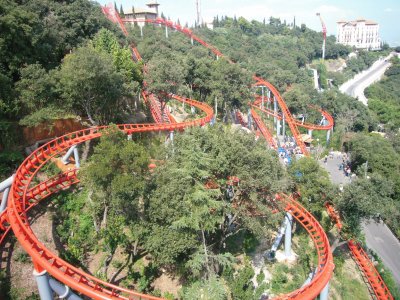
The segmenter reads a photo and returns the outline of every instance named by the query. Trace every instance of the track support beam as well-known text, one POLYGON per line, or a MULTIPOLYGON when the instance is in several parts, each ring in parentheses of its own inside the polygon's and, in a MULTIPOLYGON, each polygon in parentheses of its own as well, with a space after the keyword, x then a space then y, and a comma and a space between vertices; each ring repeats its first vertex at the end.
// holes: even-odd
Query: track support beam
POLYGON ((0 184, 0 192, 3 192, 2 200, 0 206, 0 213, 1 213, 6 209, 7 205, 8 197, 10 189, 14 180, 15 175, 13 175, 11 176, 2 182, 0 184))
POLYGON ((329 281, 321 292, 320 295, 320 300, 328 300, 329 292, 329 281))
POLYGON ((75 300, 82 300, 82 298, 73 293, 68 286, 62 284, 56 280, 52 278, 49 279, 49 284, 52 290, 58 295, 60 299, 75 300))
POLYGON ((53 300, 53 293, 50 286, 49 281, 49 277, 46 270, 39 272, 35 270, 34 270, 33 274, 35 277, 40 297, 41 300, 53 300))
POLYGON ((286 214, 286 219, 285 238, 285 245, 284 243, 285 249, 285 254, 286 258, 288 258, 292 256, 291 249, 292 228, 293 217, 292 216, 288 211, 286 214))

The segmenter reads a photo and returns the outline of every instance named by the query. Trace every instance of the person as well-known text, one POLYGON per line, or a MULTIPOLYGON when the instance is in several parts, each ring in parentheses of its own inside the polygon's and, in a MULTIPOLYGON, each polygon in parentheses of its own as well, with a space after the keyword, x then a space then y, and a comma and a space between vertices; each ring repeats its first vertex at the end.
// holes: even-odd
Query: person
POLYGON ((327 164, 328 156, 326 154, 324 158, 324 163, 327 164))

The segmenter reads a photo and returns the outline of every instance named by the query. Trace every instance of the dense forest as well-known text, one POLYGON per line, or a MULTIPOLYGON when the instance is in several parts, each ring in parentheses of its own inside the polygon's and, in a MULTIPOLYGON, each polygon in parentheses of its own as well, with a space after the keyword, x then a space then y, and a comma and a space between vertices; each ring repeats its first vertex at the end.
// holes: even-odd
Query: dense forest
MULTIPOLYGON (((223 58, 217 59, 205 48, 195 44, 178 32, 170 32, 169 37, 159 26, 145 25, 143 38, 138 27, 129 28, 129 37, 124 37, 117 26, 106 20, 96 2, 81 0, 61 1, 39 0, 1 0, 0 8, 0 179, 9 177, 24 157, 22 129, 43 124, 51 127, 55 119, 73 118, 88 126, 135 122, 139 113, 149 114, 139 94, 144 86, 179 111, 186 111, 164 95, 165 91, 194 98, 216 107, 218 125, 177 134, 172 144, 159 135, 139 135, 130 141, 113 125, 99 140, 85 145, 86 154, 79 175, 81 182, 75 190, 55 195, 52 221, 63 247, 58 250, 61 257, 110 282, 169 299, 258 299, 266 290, 272 295, 289 292, 301 286, 315 264, 315 253, 306 232, 297 226, 293 248, 299 255, 297 264, 289 267, 283 264, 270 265, 272 277, 268 282, 262 272, 257 274, 251 264, 251 257, 278 227, 284 215, 272 213, 276 208, 272 200, 277 192, 300 192, 300 200, 335 237, 332 241, 336 267, 332 287, 333 292, 344 299, 365 297, 364 286, 343 268, 346 254, 339 245, 342 238, 335 233, 323 206, 327 200, 333 202, 344 219, 344 235, 362 241, 361 221, 366 218, 383 218, 400 237, 400 149, 397 114, 399 107, 399 59, 394 59, 385 79, 368 89, 369 107, 340 92, 337 85, 370 65, 383 53, 360 51, 355 58, 346 58, 353 49, 336 43, 333 36, 328 37, 326 58, 347 60, 344 72, 328 72, 321 58, 322 35, 302 25, 293 26, 272 17, 262 22, 241 18, 215 17, 213 30, 201 26, 193 29, 196 34, 217 48, 237 64, 231 64, 223 58), (319 122, 320 114, 310 110, 310 105, 321 107, 331 113, 336 120, 333 138, 325 150, 347 150, 351 155, 351 167, 359 177, 340 191, 315 159, 305 158, 295 161, 286 169, 280 164, 275 152, 268 150, 265 142, 230 126, 232 110, 239 109, 245 112, 256 90, 251 87, 253 73, 272 82, 279 90, 294 115, 305 115, 307 122, 319 122), (165 291, 155 283, 164 274, 178 278, 174 292, 165 291), (321 90, 314 90, 310 66, 319 68, 321 90), (131 43, 136 44, 146 64, 132 61, 131 43), (93 267, 90 261, 97 256, 99 263, 93 267), (378 128, 386 136, 370 133, 378 128), (233 184, 232 177, 240 178, 240 184, 233 184), (150 162, 156 162, 156 169, 149 169, 150 162)), ((0 280, 4 298, 19 299, 27 295, 0 280)), ((61 172, 52 162, 41 175, 49 177, 61 172)), ((383 274, 394 296, 398 292, 389 271, 383 274)), ((316 133, 314 137, 324 140, 324 133, 316 133)))

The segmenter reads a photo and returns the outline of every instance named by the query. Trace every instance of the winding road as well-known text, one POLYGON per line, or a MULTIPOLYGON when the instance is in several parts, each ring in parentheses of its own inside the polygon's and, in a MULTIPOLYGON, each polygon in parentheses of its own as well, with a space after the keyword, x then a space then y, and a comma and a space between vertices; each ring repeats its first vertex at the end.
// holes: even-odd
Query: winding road
MULTIPOLYGON (((367 246, 380 256, 385 266, 392 272, 392 274, 400 287, 400 242, 383 222, 379 223, 372 220, 367 222, 363 222, 362 226, 366 239, 367 246)), ((327 170, 330 176, 331 180, 334 184, 346 184, 350 183, 349 178, 345 176, 343 172, 339 170, 339 166, 342 161, 342 157, 335 155, 333 159, 328 159, 327 164, 323 163, 323 160, 320 160, 320 164, 327 170)))
POLYGON ((368 105, 368 99, 364 96, 364 91, 367 87, 375 82, 380 80, 387 69, 391 64, 389 61, 394 54, 392 53, 384 59, 383 58, 378 60, 368 69, 356 75, 351 79, 339 87, 340 91, 361 101, 364 105, 368 105))

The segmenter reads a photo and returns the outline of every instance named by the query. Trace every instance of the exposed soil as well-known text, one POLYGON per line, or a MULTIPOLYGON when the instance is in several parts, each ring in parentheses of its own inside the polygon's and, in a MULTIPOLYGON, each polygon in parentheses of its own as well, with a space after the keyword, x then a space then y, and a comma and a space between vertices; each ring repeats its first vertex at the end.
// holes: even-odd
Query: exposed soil
MULTIPOLYGON (((6 270, 6 273, 10 281, 11 295, 16 299, 24 299, 32 294, 37 294, 37 288, 34 276, 33 275, 33 265, 31 260, 12 234, 10 234, 7 241, 0 250, 2 259, 0 267, 1 269, 6 270)), ((52 212, 46 211, 45 202, 32 209, 30 213, 30 221, 32 230, 36 235, 39 241, 45 244, 48 249, 57 254, 58 253, 56 245, 53 239, 52 212)))

